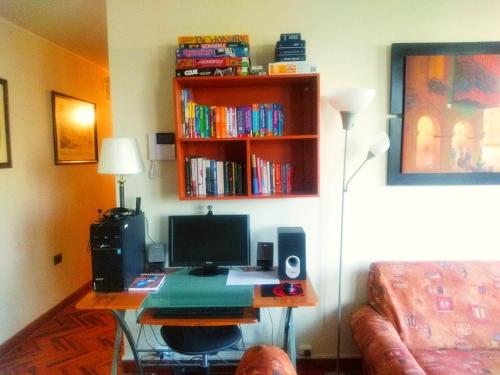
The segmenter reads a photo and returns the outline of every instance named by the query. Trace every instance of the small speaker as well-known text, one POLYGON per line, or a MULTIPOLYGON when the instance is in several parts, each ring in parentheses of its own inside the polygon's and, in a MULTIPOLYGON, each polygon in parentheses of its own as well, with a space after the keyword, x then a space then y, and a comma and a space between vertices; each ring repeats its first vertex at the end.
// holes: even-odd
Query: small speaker
POLYGON ((280 280, 286 280, 290 279, 299 280, 306 280, 306 259, 305 236, 303 228, 299 227, 278 227, 278 275, 280 280))
POLYGON ((147 250, 148 260, 148 272, 164 272, 165 266, 166 257, 166 253, 165 244, 160 243, 150 244, 147 250))
POLYGON ((271 270, 273 265, 273 242, 258 242, 257 247, 257 265, 261 270, 266 271, 271 270))

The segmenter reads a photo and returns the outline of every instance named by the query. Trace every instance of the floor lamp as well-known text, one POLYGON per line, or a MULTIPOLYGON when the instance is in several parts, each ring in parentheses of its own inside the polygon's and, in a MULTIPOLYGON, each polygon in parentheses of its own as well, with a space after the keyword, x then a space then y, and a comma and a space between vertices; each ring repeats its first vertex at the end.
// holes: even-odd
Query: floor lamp
POLYGON ((337 344, 336 367, 337 374, 340 374, 340 358, 341 336, 342 300, 342 279, 343 257, 344 208, 345 196, 350 182, 361 169, 367 161, 384 153, 389 147, 390 143, 387 134, 383 133, 375 141, 370 147, 366 157, 362 163, 348 179, 346 179, 346 162, 348 139, 348 132, 353 126, 354 115, 370 103, 374 96, 376 90, 370 89, 345 89, 336 91, 329 96, 328 103, 335 109, 340 112, 340 114, 345 135, 344 140, 343 170, 342 185, 341 216, 339 259, 338 288, 337 329, 337 344))

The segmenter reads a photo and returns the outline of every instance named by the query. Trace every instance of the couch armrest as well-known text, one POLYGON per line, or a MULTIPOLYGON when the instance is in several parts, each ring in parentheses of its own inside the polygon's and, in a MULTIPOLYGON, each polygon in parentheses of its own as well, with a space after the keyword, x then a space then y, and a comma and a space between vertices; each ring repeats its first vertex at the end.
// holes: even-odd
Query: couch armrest
POLYGON ((354 339, 361 353, 363 364, 365 374, 374 375, 425 374, 424 372, 408 349, 401 340, 394 326, 368 305, 363 305, 354 312, 351 319, 351 325, 353 332, 354 339))

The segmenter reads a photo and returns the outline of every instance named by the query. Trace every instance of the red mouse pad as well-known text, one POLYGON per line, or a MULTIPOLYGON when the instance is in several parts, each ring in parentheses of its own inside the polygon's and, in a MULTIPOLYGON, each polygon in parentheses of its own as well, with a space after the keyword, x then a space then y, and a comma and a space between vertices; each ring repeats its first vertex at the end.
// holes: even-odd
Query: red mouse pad
POLYGON ((284 284, 272 285, 261 285, 261 293, 262 297, 276 297, 299 296, 304 296, 302 287, 300 283, 293 283, 293 289, 288 295, 283 291, 284 284))

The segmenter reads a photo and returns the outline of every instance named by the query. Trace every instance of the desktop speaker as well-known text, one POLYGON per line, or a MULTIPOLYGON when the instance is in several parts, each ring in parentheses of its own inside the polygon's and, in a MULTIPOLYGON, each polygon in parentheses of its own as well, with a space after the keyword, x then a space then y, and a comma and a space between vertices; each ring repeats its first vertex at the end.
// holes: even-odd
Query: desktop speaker
POLYGON ((306 260, 305 233, 301 227, 278 227, 278 275, 280 280, 287 280, 291 279, 298 280, 306 280, 306 260))
POLYGON ((145 271, 145 221, 143 214, 127 216, 117 219, 105 219, 90 225, 90 236, 92 267, 92 280, 93 290, 99 292, 110 292, 127 290, 129 285, 137 275, 145 271))
POLYGON ((257 265, 261 270, 266 271, 271 270, 273 266, 273 242, 258 242, 257 247, 257 265))

